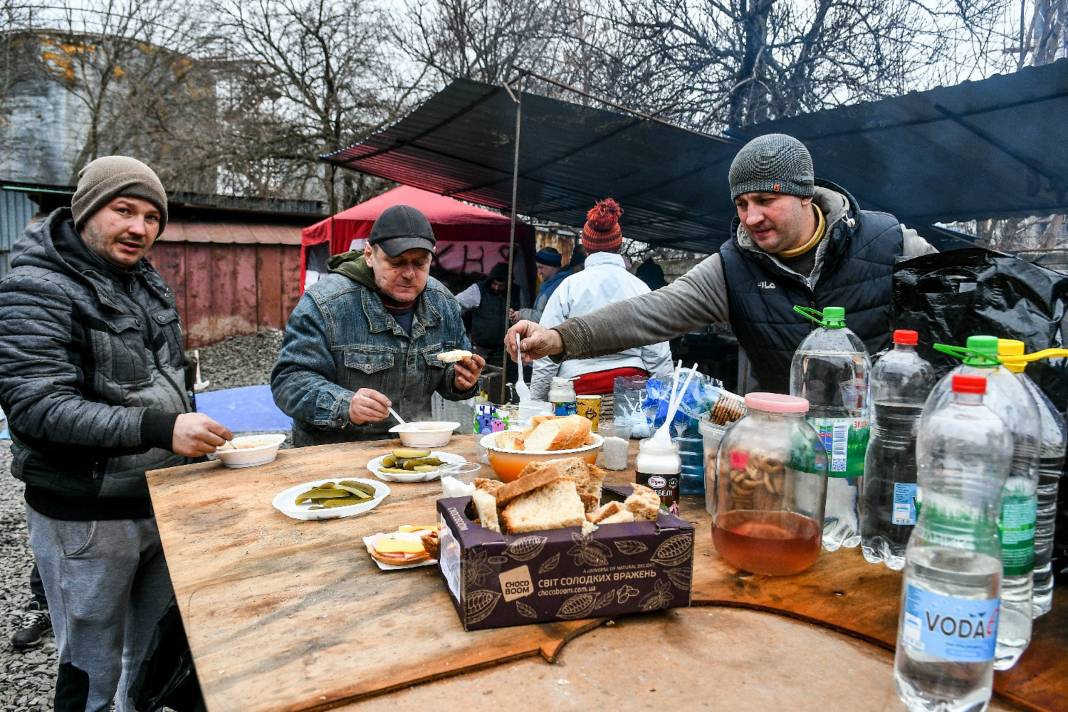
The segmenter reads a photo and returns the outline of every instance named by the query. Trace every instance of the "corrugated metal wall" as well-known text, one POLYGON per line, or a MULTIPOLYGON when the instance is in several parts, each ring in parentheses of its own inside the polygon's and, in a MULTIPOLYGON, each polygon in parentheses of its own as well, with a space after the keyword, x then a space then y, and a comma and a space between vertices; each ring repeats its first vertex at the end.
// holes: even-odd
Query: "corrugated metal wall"
POLYGON ((10 268, 10 250, 16 240, 22 233, 36 211, 36 206, 23 192, 4 190, 0 190, 0 278, 6 275, 10 268))
POLYGON ((284 329, 289 315, 300 297, 300 246, 294 245, 216 244, 160 241, 152 249, 149 259, 174 291, 186 336, 186 348, 198 348, 235 335, 253 334, 266 328, 284 329))

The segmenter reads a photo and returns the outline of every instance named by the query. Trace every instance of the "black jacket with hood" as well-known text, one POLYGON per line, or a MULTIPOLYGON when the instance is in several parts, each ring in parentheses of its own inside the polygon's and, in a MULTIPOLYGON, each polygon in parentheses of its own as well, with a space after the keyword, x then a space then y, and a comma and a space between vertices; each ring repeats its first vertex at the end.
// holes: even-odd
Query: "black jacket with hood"
POLYGON ((151 517, 145 470, 183 464, 188 460, 169 451, 177 415, 192 410, 185 386, 182 335, 173 294, 147 260, 125 272, 92 253, 75 230, 69 209, 63 207, 29 228, 13 249, 12 270, 0 283, 0 404, 6 412, 13 441, 12 474, 26 483, 26 500, 36 511, 56 519, 83 520, 151 517))

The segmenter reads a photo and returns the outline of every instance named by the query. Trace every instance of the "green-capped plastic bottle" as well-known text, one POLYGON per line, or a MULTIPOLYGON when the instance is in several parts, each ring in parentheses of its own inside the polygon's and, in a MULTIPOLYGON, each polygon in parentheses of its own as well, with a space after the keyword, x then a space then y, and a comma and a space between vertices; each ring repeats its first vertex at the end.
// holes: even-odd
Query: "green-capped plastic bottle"
MULTIPOLYGON (((965 348, 935 344, 937 350, 963 359, 963 364, 954 369, 937 384, 925 404, 925 413, 943 406, 951 396, 951 378, 958 374, 985 376, 989 390, 984 402, 1005 421, 1013 436, 1013 457, 1009 477, 1004 487, 999 522, 1003 568, 995 669, 1004 670, 1012 667, 1028 647, 1032 633, 1032 603, 1039 453, 1041 438, 1039 411, 1034 399, 1020 380, 1002 365, 998 353, 998 339, 987 334, 968 337, 965 348)), ((920 430, 925 426, 921 418, 920 430)))
POLYGON ((820 325, 804 339, 795 352, 791 363, 790 394, 807 399, 811 403, 807 418, 819 435, 828 455, 828 483, 822 546, 831 552, 843 547, 857 547, 861 541, 858 503, 869 433, 869 377, 871 361, 864 344, 846 325, 843 307, 828 306, 822 311, 795 305, 794 311, 820 325))

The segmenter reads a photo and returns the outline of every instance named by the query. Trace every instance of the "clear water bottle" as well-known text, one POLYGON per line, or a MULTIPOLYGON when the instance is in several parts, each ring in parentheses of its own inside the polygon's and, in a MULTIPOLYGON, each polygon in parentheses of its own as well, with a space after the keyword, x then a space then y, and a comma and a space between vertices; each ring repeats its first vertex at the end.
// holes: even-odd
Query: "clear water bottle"
POLYGON ((1021 381, 999 363, 997 337, 981 335, 969 337, 964 350, 938 344, 934 347, 943 352, 964 357, 964 363, 936 384, 924 408, 931 408, 948 400, 950 378, 957 373, 986 376, 988 383, 986 404, 1004 419, 1013 436, 1014 445, 1012 465, 1003 496, 999 523, 1002 543, 1003 574, 995 670, 1003 670, 1013 667, 1028 646, 1032 635, 1032 596, 1034 557, 1034 541, 1040 433, 1038 410, 1033 398, 1021 381))
POLYGON ((983 402, 987 381, 980 376, 953 375, 950 398, 942 405, 923 412, 917 444, 918 477, 923 496, 920 514, 907 548, 895 659, 895 682, 899 696, 910 710, 976 711, 985 709, 991 696, 1001 572, 998 520, 1001 496, 1010 468, 1014 442, 1006 423, 983 402))
POLYGON ((893 334, 894 348, 881 357, 872 368, 870 380, 872 409, 871 430, 864 467, 861 514, 861 543, 863 556, 870 563, 883 563, 894 571, 904 568, 906 547, 916 520, 916 447, 917 427, 925 401, 937 379, 933 366, 917 353, 918 333, 911 330, 895 330, 893 334))
POLYGON ((846 327, 844 308, 827 306, 823 312, 795 305, 794 310, 819 324, 801 343, 791 359, 790 394, 809 400, 810 407, 807 419, 820 436, 828 455, 828 482, 822 545, 830 552, 843 547, 857 547, 861 541, 859 514, 859 494, 869 433, 868 387, 871 362, 863 342, 846 327))
MULTIPOLYGON (((1036 618, 1050 611, 1052 607, 1053 577, 1051 561, 1057 505, 1059 481, 1065 459, 1066 431, 1064 419, 1049 399, 1026 373, 1023 364, 1015 365, 1007 361, 1004 366, 1020 379, 1034 399, 1039 411, 1041 441, 1039 453, 1036 518, 1034 540, 1034 563, 1032 609, 1032 617, 1036 618)), ((1023 341, 999 339, 999 357, 1024 355, 1025 345, 1023 341)))

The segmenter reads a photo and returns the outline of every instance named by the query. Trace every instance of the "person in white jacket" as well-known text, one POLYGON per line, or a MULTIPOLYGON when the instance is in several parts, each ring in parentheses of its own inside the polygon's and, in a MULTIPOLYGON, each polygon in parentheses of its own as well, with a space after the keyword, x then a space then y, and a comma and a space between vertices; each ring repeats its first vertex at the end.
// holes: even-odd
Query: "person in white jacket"
MULTIPOLYGON (((609 198, 599 202, 588 213, 581 240, 587 255, 584 270, 566 278, 550 297, 539 322, 543 328, 553 328, 570 318, 585 315, 610 304, 648 293, 649 289, 641 280, 627 271, 623 257, 617 254, 623 241, 619 218, 623 211, 615 201, 609 198)), ((530 385, 532 398, 546 401, 553 377, 576 378, 573 384, 578 395, 599 395, 612 393, 615 377, 649 375, 671 372, 672 358, 667 341, 591 358, 570 360, 558 364, 547 358, 536 360, 530 385)))

